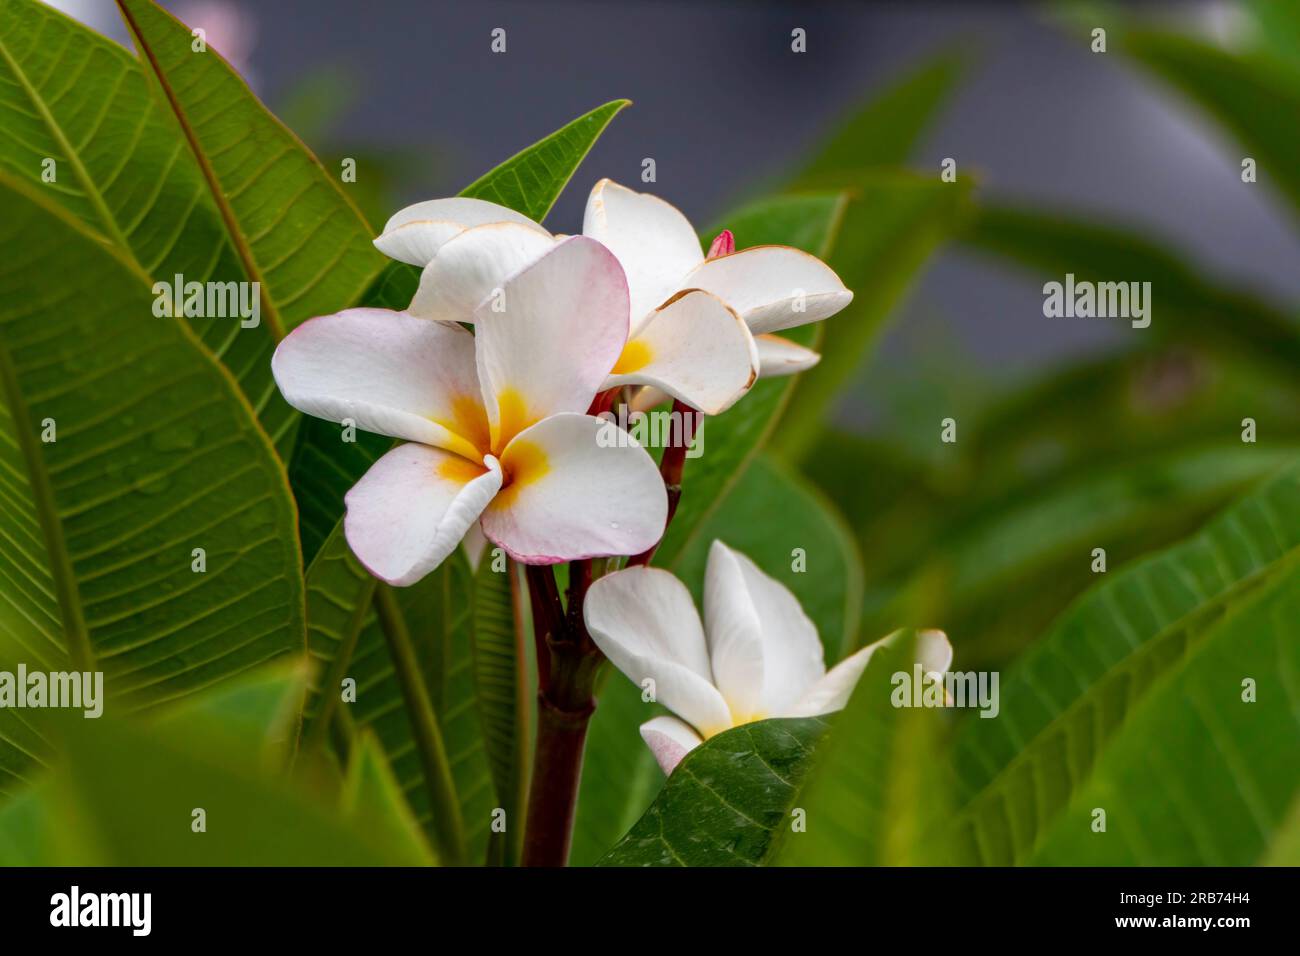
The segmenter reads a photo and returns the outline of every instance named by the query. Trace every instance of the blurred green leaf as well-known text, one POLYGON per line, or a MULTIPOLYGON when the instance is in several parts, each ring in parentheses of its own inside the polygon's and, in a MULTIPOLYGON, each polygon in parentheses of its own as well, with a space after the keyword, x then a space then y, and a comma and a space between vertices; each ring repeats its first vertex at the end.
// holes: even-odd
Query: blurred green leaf
MULTIPOLYGON (((1227 627, 1256 596, 1291 578, 1300 556, 1300 468, 1293 466, 1233 506, 1190 540, 1106 578, 1062 615, 1051 631, 1028 651, 1002 682, 999 718, 968 720, 953 759, 962 784, 961 807, 952 824, 954 852, 958 859, 996 864, 1024 862, 1038 850, 1047 832, 1107 752, 1117 732, 1160 679, 1179 670, 1187 655, 1219 627, 1227 627)), ((1209 802, 1221 813, 1226 806, 1209 802)))
MULTIPOLYGON (((0 481, 7 505, 0 517, 0 573, 8 583, 0 593, 0 627, 33 669, 103 669, 110 708, 131 709, 193 693, 304 645, 303 590, 292 503, 274 452, 229 375, 199 344, 184 322, 153 318, 148 278, 60 208, 48 205, 26 185, 0 173, 5 217, 0 222, 0 435, 0 481), (206 571, 191 570, 197 547, 205 551, 206 571)), ((6 791, 41 746, 12 709, 5 709, 0 766, 6 791)))
POLYGON ((1300 325, 1285 312, 1251 294, 1206 277, 1204 267, 1190 263, 1135 230, 1083 219, 1066 212, 984 205, 962 233, 962 241, 980 251, 1002 256, 1029 270, 1035 282, 1061 281, 1070 273, 1079 281, 1149 281, 1159 309, 1153 310, 1149 329, 1125 329, 1140 346, 1171 340, 1206 344, 1220 351, 1245 354, 1260 363, 1293 374, 1300 365, 1300 325))
POLYGON ((864 366, 870 346, 930 257, 955 229, 968 209, 969 183, 942 183, 936 178, 898 172, 867 171, 832 178, 820 184, 847 188, 851 197, 839 236, 827 260, 855 295, 847 309, 825 321, 819 348, 823 358, 817 366, 799 376, 797 389, 772 444, 776 452, 792 460, 802 460, 846 385, 864 366))
MULTIPOLYGON (((1119 33, 1115 46, 1196 103, 1226 129, 1257 162, 1258 181, 1278 190, 1291 202, 1294 211, 1300 212, 1300 185, 1292 172, 1300 165, 1300 132, 1294 118, 1300 114, 1300 81, 1294 68, 1281 67, 1274 57, 1250 53, 1233 53, 1191 37, 1145 29, 1130 29, 1119 33)), ((1237 188, 1253 188, 1237 181, 1237 188)))
POLYGON ((386 259, 372 246, 370 229, 335 177, 326 171, 295 135, 270 114, 225 60, 213 49, 195 53, 190 29, 150 0, 119 0, 118 4, 146 67, 156 82, 157 94, 170 110, 199 165, 231 241, 250 279, 262 283, 263 319, 278 337, 311 317, 332 313, 356 303, 385 265, 386 259))
POLYGON ((778 831, 770 856, 776 864, 787 866, 841 866, 914 865, 935 862, 926 845, 947 816, 949 788, 943 774, 943 712, 933 708, 893 706, 894 674, 912 675, 915 635, 909 632, 875 652, 843 712, 835 717, 830 730, 820 745, 791 805, 801 811, 804 829, 795 829, 793 819, 778 831))
MULTIPOLYGON (((1044 833, 1032 862, 1041 865, 1178 866, 1243 866, 1262 862, 1277 839, 1300 792, 1300 651, 1296 628, 1300 615, 1300 572, 1294 548, 1285 566, 1230 603, 1215 620, 1205 622, 1186 663, 1152 689, 1133 710, 1108 747, 1097 757, 1086 783, 1044 833), (1094 807, 1106 811, 1105 832, 1093 832, 1094 807), (1254 697, 1247 703, 1246 680, 1253 684, 1254 697)), ((1281 537, 1297 531, 1294 514, 1291 527, 1276 528, 1281 537)), ((1292 476, 1292 493, 1300 488, 1292 476)))
POLYGON ((954 50, 934 56, 881 92, 874 95, 839 121, 831 134, 804 168, 802 176, 812 181, 827 175, 848 172, 853 175, 869 166, 899 166, 909 160, 939 111, 951 98, 968 64, 968 56, 954 50))
MULTIPOLYGON (((39 187, 44 197, 64 207, 130 257, 138 269, 171 288, 178 273, 187 282, 244 282, 248 279, 228 239, 212 197, 172 120, 157 106, 138 62, 117 44, 36 0, 8 0, 0 31, 0 99, 6 119, 6 135, 0 138, 0 168, 39 187), (54 182, 44 182, 46 160, 53 161, 54 182)), ((269 322, 245 330, 238 315, 186 318, 200 339, 231 370, 276 446, 287 452, 297 416, 280 397, 269 368, 276 337, 269 322)))
POLYGON ((381 849, 394 860, 401 860, 410 865, 429 865, 436 862, 434 854, 426 842, 425 836, 403 796, 401 787, 388 764, 383 750, 373 734, 364 731, 353 748, 345 787, 343 807, 346 818, 359 829, 364 828, 371 845, 381 849))

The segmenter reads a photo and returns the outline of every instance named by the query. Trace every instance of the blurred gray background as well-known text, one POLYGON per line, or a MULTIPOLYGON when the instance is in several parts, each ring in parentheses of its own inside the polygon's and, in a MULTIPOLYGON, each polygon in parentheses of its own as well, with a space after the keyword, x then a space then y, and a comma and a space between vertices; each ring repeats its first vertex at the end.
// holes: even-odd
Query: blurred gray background
MULTIPOLYGON (((1219 274, 1282 302, 1300 299, 1300 244, 1264 186, 1240 183, 1240 152, 1178 99, 1115 54, 1097 55, 1059 26, 1048 7, 1005 3, 828 3, 596 0, 440 0, 171 0, 165 4, 189 24, 206 26, 210 43, 234 61, 267 103, 321 151, 361 150, 394 160, 397 200, 450 195, 494 164, 581 113, 617 96, 635 101, 608 130, 547 222, 555 231, 577 231, 587 190, 602 175, 638 187, 642 157, 657 160, 657 191, 701 225, 713 221, 750 186, 787 168, 851 107, 947 45, 973 53, 974 64, 911 165, 938 173, 940 158, 953 156, 963 172, 977 170, 988 193, 1081 210, 1144 229, 1219 274), (496 26, 507 30, 507 53, 492 54, 489 35, 496 26), (790 30, 807 29, 808 53, 791 53, 790 30)), ((890 329, 882 352, 892 357, 924 347, 958 356, 985 376, 1010 377, 1111 346, 1113 332, 1102 323, 1043 323, 1041 289, 1003 264, 951 247, 934 259, 890 329)), ((1155 12, 1227 40, 1242 24, 1232 2, 1153 5, 1155 12)), ((58 0, 57 5, 129 45, 111 0, 58 0)))

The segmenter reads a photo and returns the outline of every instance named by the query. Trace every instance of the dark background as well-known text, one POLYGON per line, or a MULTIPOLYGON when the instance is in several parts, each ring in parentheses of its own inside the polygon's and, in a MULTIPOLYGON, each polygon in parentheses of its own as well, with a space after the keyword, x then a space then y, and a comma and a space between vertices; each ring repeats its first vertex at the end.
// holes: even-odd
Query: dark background
MULTIPOLYGON (((937 172, 941 157, 955 157, 962 172, 977 172, 987 193, 1061 206, 1141 228, 1221 275, 1281 301, 1300 299, 1300 244, 1264 186, 1241 184, 1239 152, 1176 97, 1115 54, 1092 54, 1085 39, 1064 28, 1049 6, 1002 3, 599 2, 582 0, 440 0, 170 0, 164 4, 192 26, 206 24, 210 43, 233 60, 269 104, 315 148, 331 155, 357 155, 362 178, 370 155, 390 169, 393 202, 449 195, 509 155, 603 101, 626 96, 636 104, 614 121, 547 222, 555 232, 578 231, 587 190, 602 175, 639 188, 642 157, 657 160, 656 191, 701 225, 803 155, 846 110, 946 46, 966 50, 973 60, 955 96, 914 158, 914 167, 937 172), (790 30, 798 25, 808 32, 807 54, 790 52, 790 30), (507 30, 507 53, 489 51, 494 27, 507 30)), ((951 247, 935 258, 895 320, 882 351, 886 359, 924 349, 985 378, 1004 379, 1113 345, 1119 333, 1101 323, 1044 323, 1040 288, 1000 263, 951 247)), ((1234 2, 1143 5, 1162 16, 1229 41, 1245 27, 1234 2)), ((58 5, 127 43, 112 0, 58 0, 58 5)), ((850 398, 843 417, 860 424, 870 405, 850 398)))

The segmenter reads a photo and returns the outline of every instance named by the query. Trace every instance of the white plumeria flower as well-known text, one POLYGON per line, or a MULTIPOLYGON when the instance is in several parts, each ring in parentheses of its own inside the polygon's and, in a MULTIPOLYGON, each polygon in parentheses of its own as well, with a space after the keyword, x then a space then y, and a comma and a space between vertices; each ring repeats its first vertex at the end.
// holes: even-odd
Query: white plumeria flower
MULTIPOLYGON (((602 179, 591 192, 584 219, 584 234, 602 242, 615 253, 627 274, 631 299, 631 327, 628 341, 601 389, 640 384, 652 396, 669 395, 704 413, 719 414, 740 398, 760 375, 790 375, 816 364, 818 354, 770 333, 826 318, 846 306, 853 297, 831 269, 811 255, 790 247, 762 246, 736 252, 715 247, 706 261, 691 223, 672 205, 602 179)), ((505 278, 546 252, 558 238, 514 211, 480 200, 457 198, 418 203, 394 215, 374 244, 389 256, 423 267, 420 286, 407 311, 432 320, 465 321, 481 301, 500 289, 505 278)))
POLYGON ((410 585, 437 567, 477 522, 486 537, 522 563, 543 564, 601 556, 639 553, 659 540, 666 522, 666 493, 654 460, 634 442, 597 443, 598 430, 615 426, 585 413, 627 339, 628 293, 622 268, 607 248, 584 236, 565 240, 504 282, 505 309, 483 319, 493 301, 477 303, 475 334, 454 323, 427 320, 379 309, 355 309, 306 321, 281 342, 271 362, 275 379, 287 402, 303 412, 339 423, 348 418, 359 428, 409 441, 381 457, 346 495, 345 534, 354 554, 376 577, 396 585, 410 585))
MULTIPOLYGON (((730 728, 765 718, 818 716, 843 708, 873 653, 894 636, 860 649, 827 672, 816 628, 791 592, 743 555, 714 540, 709 553, 705 585, 703 626, 687 587, 668 571, 647 567, 631 568, 602 577, 589 588, 584 608, 585 625, 598 647, 620 671, 639 684, 652 679, 655 698, 679 716, 655 717, 641 726, 641 734, 665 773, 670 773, 686 754, 707 739, 730 728)), ((945 634, 932 630, 918 634, 917 658, 927 675, 947 672, 953 654, 945 634)))

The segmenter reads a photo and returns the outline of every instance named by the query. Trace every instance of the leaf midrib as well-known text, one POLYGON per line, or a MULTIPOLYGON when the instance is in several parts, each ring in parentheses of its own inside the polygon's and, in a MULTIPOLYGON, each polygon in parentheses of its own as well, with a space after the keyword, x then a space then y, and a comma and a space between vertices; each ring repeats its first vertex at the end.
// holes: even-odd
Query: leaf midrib
POLYGON ((30 416, 21 392, 16 371, 4 343, 0 341, 0 392, 9 408, 18 446, 27 467, 29 484, 46 547, 50 574, 55 587, 69 655, 75 667, 83 671, 94 671, 94 657, 70 556, 62 532, 62 526, 43 457, 30 428, 30 416))
POLYGON ((81 184, 85 194, 101 219, 111 240, 134 259, 134 254, 129 243, 109 209, 102 193, 96 186, 72 144, 40 95, 9 50, 6 43, 0 38, 0 55, 51 133, 55 138, 81 184))

